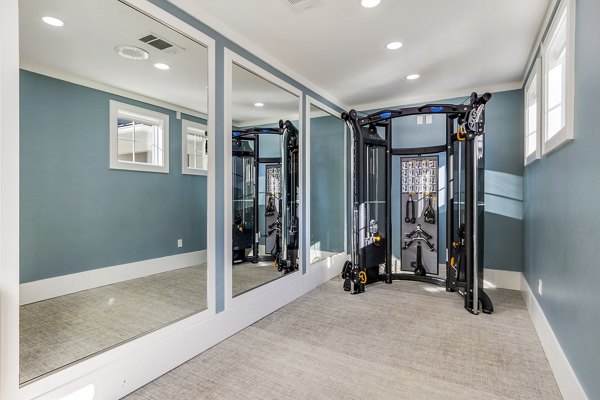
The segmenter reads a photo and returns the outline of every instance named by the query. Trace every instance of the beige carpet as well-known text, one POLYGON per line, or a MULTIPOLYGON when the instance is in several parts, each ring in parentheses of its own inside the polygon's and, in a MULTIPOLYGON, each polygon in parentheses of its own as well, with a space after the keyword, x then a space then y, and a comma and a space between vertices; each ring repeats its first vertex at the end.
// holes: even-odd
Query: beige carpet
POLYGON ((398 282, 369 286, 365 294, 354 296, 342 291, 340 279, 330 281, 128 396, 127 400, 150 399, 278 399, 467 399, 471 400, 528 399, 562 399, 519 291, 488 290, 496 309, 495 314, 474 316, 464 310, 462 298, 435 286, 414 282, 398 282))
POLYGON ((131 339, 207 308, 206 273, 206 264, 167 272, 91 289, 26 305, 20 307, 20 384, 131 339))
POLYGON ((232 266, 232 296, 234 297, 279 278, 283 276, 283 272, 278 272, 273 266, 273 261, 267 261, 254 264, 250 262, 239 263, 232 266))

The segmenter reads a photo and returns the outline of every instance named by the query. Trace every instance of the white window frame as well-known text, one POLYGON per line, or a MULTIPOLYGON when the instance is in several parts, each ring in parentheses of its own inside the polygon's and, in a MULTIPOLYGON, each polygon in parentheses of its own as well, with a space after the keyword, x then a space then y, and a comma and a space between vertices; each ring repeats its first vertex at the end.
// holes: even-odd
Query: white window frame
POLYGON ((546 155, 563 146, 574 139, 574 87, 575 81, 574 76, 575 46, 575 0, 562 0, 556 12, 545 39, 541 47, 542 71, 542 154, 546 155), (550 138, 547 138, 548 134, 548 114, 546 108, 548 101, 548 77, 549 71, 548 64, 549 58, 548 53, 549 45, 556 35, 563 15, 565 15, 566 44, 565 65, 565 85, 564 102, 562 106, 565 110, 565 126, 550 138))
POLYGON ((153 111, 125 103, 110 100, 110 116, 109 120, 110 126, 109 132, 110 136, 110 169, 163 173, 169 173, 169 115, 153 111), (154 124, 159 124, 162 129, 162 139, 163 165, 156 165, 141 163, 122 161, 118 160, 118 119, 120 115, 124 115, 128 117, 134 118, 154 124))
POLYGON ((534 161, 540 159, 541 155, 541 134, 543 129, 542 126, 542 109, 543 107, 541 62, 539 58, 537 58, 533 66, 529 77, 526 83, 524 93, 524 165, 528 165, 534 161), (528 93, 535 82, 537 108, 535 117, 536 119, 536 142, 536 147, 534 152, 528 154, 529 119, 528 100, 528 93))
POLYGON ((208 176, 208 169, 192 168, 187 166, 187 158, 188 154, 187 151, 187 141, 188 129, 191 128, 201 130, 205 132, 205 136, 208 141, 208 133, 207 126, 203 124, 188 120, 182 118, 182 174, 193 175, 208 176))

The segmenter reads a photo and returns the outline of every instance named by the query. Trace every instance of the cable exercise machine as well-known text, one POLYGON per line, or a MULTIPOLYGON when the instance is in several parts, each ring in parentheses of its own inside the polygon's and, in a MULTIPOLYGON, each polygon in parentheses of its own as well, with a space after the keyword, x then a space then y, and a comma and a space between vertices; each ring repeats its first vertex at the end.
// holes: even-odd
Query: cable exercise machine
POLYGON ((344 289, 352 294, 364 293, 366 284, 382 281, 391 284, 393 280, 410 280, 430 283, 445 287, 447 291, 460 293, 464 298, 464 307, 473 314, 493 312, 493 304, 483 288, 483 190, 485 106, 492 94, 486 93, 480 96, 472 92, 469 104, 428 104, 423 106, 381 111, 360 118, 355 110, 341 114, 352 133, 352 184, 353 200, 351 261, 347 261, 343 267, 344 289), (445 141, 435 146, 412 148, 393 148, 392 143, 392 120, 409 116, 418 116, 426 114, 444 115, 446 124, 445 141), (444 153, 446 158, 446 189, 445 198, 446 210, 445 277, 440 277, 438 255, 440 251, 439 234, 439 158, 444 153), (401 206, 400 239, 392 238, 392 204, 401 206), (392 270, 392 245, 396 239, 401 247, 400 272, 395 259, 392 270), (392 163, 396 156, 400 158, 400 177, 392 177, 392 163), (400 184, 400 198, 392 199, 392 185, 400 184))
POLYGON ((233 180, 233 263, 271 261, 279 272, 289 273, 298 270, 298 251, 299 245, 298 222, 298 188, 299 182, 298 165, 298 129, 289 121, 279 120, 279 128, 255 128, 232 130, 233 180), (276 135, 280 137, 280 157, 260 157, 260 138, 266 135, 276 135), (264 227, 260 226, 259 182, 260 172, 263 167, 265 171, 264 204, 264 227), (265 254, 260 254, 261 239, 265 244, 265 254))

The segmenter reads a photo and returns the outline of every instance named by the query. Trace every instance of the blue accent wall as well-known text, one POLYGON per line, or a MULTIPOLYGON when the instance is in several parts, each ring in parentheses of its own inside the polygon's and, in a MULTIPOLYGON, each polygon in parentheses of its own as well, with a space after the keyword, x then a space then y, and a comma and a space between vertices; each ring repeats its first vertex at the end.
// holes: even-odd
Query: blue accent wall
MULTIPOLYGON (((26 71, 21 71, 20 78, 21 174, 20 219, 21 223, 20 240, 20 282, 27 282, 90 270, 103 267, 206 249, 206 177, 181 174, 181 120, 177 120, 173 111, 26 71), (169 115, 169 140, 170 174, 113 170, 109 169, 109 101, 112 99, 169 115), (177 239, 183 239, 183 248, 177 248, 177 239)), ((185 115, 184 118, 204 122, 185 115)))
POLYGON ((345 124, 340 118, 332 116, 323 116, 310 119, 310 180, 311 188, 310 192, 311 208, 310 213, 311 225, 310 239, 311 245, 318 242, 320 250, 337 253, 345 251, 344 237, 345 217, 344 210, 346 198, 345 185, 346 174, 345 169, 345 124))
MULTIPOLYGON (((486 208, 484 226, 484 268, 514 271, 522 271, 523 262, 522 180, 523 168, 523 90, 518 90, 494 93, 486 108, 485 159, 485 198, 486 208)), ((445 143, 445 117, 433 115, 432 124, 417 125, 415 116, 393 119, 392 130, 392 146, 406 148, 439 145, 445 143)), ((446 210, 445 204, 439 208, 439 232, 440 248, 445 248, 445 230, 446 210)), ((419 104, 434 103, 461 104, 466 98, 425 101, 419 104)), ((392 221, 399 221, 403 210, 400 204, 392 204, 392 221)), ((398 159, 394 159, 392 165, 393 179, 400 179, 400 164, 398 159)), ((398 182, 393 182, 392 199, 400 199, 400 191, 398 182)), ((399 258, 401 244, 399 239, 393 243, 393 255, 399 258)), ((446 168, 445 153, 440 153, 440 168, 446 168)), ((399 226, 393 226, 394 238, 399 238, 399 226)), ((446 254, 442 251, 438 253, 440 262, 445 262, 446 254)), ((445 197, 445 190, 439 193, 445 197)))
POLYGON ((597 154, 600 148, 600 114, 596 108, 600 90, 600 53, 598 49, 598 17, 600 13, 600 3, 596 0, 578 0, 576 14, 575 77, 575 110, 574 141, 534 162, 525 168, 524 194, 525 254, 524 274, 572 367, 589 399, 600 399, 600 381, 597 376, 600 369, 600 355, 598 341, 600 325, 599 296, 600 269, 597 252, 600 235, 600 214, 598 210, 597 200, 600 196, 600 164, 597 154), (543 297, 537 293, 538 279, 543 279, 543 297))

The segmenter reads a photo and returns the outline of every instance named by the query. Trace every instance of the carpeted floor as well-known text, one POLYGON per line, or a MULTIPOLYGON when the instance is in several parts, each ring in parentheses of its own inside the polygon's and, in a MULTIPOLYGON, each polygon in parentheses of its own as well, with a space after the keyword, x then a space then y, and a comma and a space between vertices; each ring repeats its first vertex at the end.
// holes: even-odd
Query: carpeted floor
POLYGON ((232 296, 234 297, 279 278, 283 276, 283 272, 278 272, 273 266, 272 260, 255 264, 248 262, 232 265, 232 296))
POLYGON ((496 308, 495 314, 474 316, 464 310, 462 298, 435 286, 414 282, 398 282, 369 286, 365 294, 354 296, 342 291, 340 279, 334 279, 316 289, 161 377, 128 396, 127 400, 172 399, 395 399, 489 399, 562 399, 559 391, 523 301, 519 292, 499 289, 487 290, 496 308))
POLYGON ((206 264, 193 267, 184 268, 87 290, 26 305, 20 306, 20 384, 99 352, 180 319, 206 309, 207 305, 206 264))
MULTIPOLYGON (((115 346, 207 308, 206 264, 180 269, 82 291, 26 305, 20 307, 20 383, 24 383, 60 368, 115 346)), ((238 295, 283 276, 273 268, 272 261, 258 264, 246 263, 233 266, 233 296, 238 295)))

